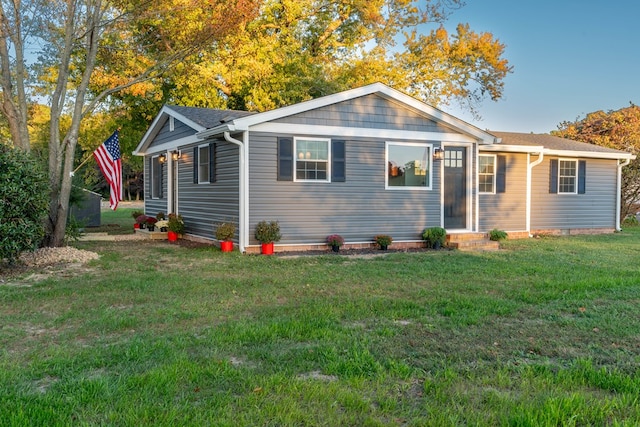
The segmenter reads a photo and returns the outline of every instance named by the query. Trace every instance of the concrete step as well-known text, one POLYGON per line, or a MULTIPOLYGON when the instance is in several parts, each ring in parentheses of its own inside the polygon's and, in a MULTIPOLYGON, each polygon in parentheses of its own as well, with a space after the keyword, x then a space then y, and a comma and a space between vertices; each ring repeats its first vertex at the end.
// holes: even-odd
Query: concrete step
POLYGON ((449 241, 448 246, 456 249, 462 251, 493 251, 499 249, 499 242, 490 240, 485 238, 481 240, 449 241))

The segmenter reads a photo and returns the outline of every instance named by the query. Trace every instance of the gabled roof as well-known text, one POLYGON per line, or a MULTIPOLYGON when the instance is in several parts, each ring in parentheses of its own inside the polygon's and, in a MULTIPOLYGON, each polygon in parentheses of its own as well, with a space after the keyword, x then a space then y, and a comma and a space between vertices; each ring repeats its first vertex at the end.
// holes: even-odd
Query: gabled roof
POLYGON ((630 153, 601 146, 577 141, 546 134, 521 133, 507 132, 497 132, 491 131, 492 134, 501 139, 501 142, 490 148, 490 150, 499 151, 508 147, 513 151, 534 152, 542 151, 546 154, 557 155, 602 158, 631 159, 636 157, 630 153))
POLYGON ((133 154, 144 153, 170 117, 172 117, 190 127, 196 132, 200 132, 237 118, 250 115, 255 113, 243 111, 179 106, 169 105, 164 105, 157 115, 135 150, 133 154))
POLYGON ((253 126, 316 109, 361 97, 373 94, 378 95, 405 105, 419 112, 430 119, 448 126, 482 143, 492 144, 495 138, 489 133, 462 120, 381 83, 375 83, 369 85, 318 98, 277 109, 238 118, 203 131, 199 132, 198 137, 205 138, 219 135, 225 132, 234 132, 247 131, 253 126))

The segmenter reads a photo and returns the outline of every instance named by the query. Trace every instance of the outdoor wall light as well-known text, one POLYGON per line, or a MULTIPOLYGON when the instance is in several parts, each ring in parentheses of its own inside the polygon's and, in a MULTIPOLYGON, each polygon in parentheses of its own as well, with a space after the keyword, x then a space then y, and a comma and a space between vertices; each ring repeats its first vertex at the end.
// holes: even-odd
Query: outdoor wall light
POLYGON ((443 160, 444 156, 444 151, 443 149, 438 147, 438 148, 435 149, 433 155, 433 159, 434 161, 438 160, 443 160))
POLYGON ((175 150, 171 152, 172 160, 176 161, 177 160, 181 157, 181 155, 180 151, 176 150, 175 150))
POLYGON ((167 157, 164 153, 160 155, 158 160, 159 160, 160 163, 165 163, 167 161, 167 157))

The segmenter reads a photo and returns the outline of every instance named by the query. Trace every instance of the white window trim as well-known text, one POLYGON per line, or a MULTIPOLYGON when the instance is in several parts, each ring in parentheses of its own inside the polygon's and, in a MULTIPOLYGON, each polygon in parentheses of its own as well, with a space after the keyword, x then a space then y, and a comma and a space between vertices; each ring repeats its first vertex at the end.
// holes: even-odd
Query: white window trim
POLYGON ((579 171, 579 164, 577 158, 558 158, 557 193, 559 195, 578 195, 579 171), (560 176, 561 168, 560 164, 564 161, 569 162, 573 162, 575 165, 574 188, 573 192, 560 191, 561 185, 561 174, 560 176))
POLYGON ((331 139, 327 138, 307 137, 293 137, 293 154, 294 158, 293 161, 294 165, 293 170, 293 181, 296 182, 324 183, 331 183, 331 139), (315 179, 297 179, 297 144, 298 140, 308 141, 312 141, 327 142, 327 176, 326 180, 315 179))
POLYGON ((151 168, 150 173, 151 180, 150 178, 150 195, 152 200, 158 200, 162 199, 162 194, 158 190, 159 196, 154 196, 155 182, 155 168, 156 162, 159 166, 160 170, 160 179, 162 182, 162 165, 159 161, 160 154, 152 156, 151 168))
POLYGON ((433 182, 433 144, 429 143, 395 141, 394 141, 385 141, 385 159, 384 166, 385 190, 400 191, 423 191, 432 190, 433 182), (388 179, 389 149, 391 145, 400 146, 415 146, 429 149, 428 150, 427 160, 428 166, 428 178, 429 186, 389 186, 388 179))
POLYGON ((480 167, 478 167, 478 190, 479 194, 496 194, 496 187, 497 165, 497 155, 493 154, 481 154, 477 157, 493 157, 493 163, 492 186, 492 191, 489 192, 480 190, 480 182, 479 177, 485 175, 490 175, 488 174, 482 174, 480 171, 480 167))
MULTIPOLYGON (((208 172, 206 181, 201 180, 201 168, 202 162, 201 149, 203 148, 207 148, 211 151, 211 147, 210 144, 199 144, 198 147, 198 184, 210 184, 209 175, 210 177, 210 169, 208 172)), ((209 153, 206 160, 207 168, 210 168, 211 166, 209 163, 209 158, 210 154, 209 153)))

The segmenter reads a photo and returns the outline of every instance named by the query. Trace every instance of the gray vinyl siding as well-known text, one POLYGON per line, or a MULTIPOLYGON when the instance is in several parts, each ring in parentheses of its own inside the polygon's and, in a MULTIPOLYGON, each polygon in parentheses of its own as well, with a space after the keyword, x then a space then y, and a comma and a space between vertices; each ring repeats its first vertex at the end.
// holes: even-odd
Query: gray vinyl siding
MULTIPOLYGON (((193 184, 193 170, 194 166, 193 149, 196 145, 181 148, 182 152, 178 167, 178 209, 184 220, 186 232, 201 237, 209 239, 214 239, 214 224, 225 221, 232 221, 238 225, 239 211, 239 148, 235 145, 218 139, 216 151, 217 156, 216 167, 216 182, 207 184, 193 184)), ((238 242, 237 232, 234 241, 238 242)), ((202 143, 208 143, 213 141, 207 140, 202 143)))
POLYGON ((493 194, 479 193, 479 232, 485 232, 496 228, 507 231, 521 231, 526 230, 526 192, 527 154, 513 153, 480 152, 480 154, 502 155, 506 157, 506 185, 505 192, 493 194))
POLYGON ((616 160, 596 159, 586 159, 586 194, 553 194, 549 192, 550 159, 558 157, 545 157, 544 161, 533 169, 531 221, 531 230, 543 230, 554 229, 567 230, 585 228, 615 228, 617 165, 616 160))
MULTIPOLYGON (((258 244, 253 236, 256 223, 262 220, 279 220, 282 236, 281 244, 323 243, 327 235, 337 233, 343 236, 347 242, 371 242, 376 234, 390 234, 396 241, 419 240, 424 227, 440 225, 440 211, 439 176, 432 174, 433 190, 385 190, 385 140, 348 138, 345 143, 346 167, 346 182, 318 183, 283 181, 276 181, 277 136, 288 136, 250 132, 250 179, 249 201, 250 211, 249 224, 250 244, 258 244)), ((434 142, 434 146, 438 146, 440 142, 434 142)))
POLYGON ((283 118, 274 122, 323 126, 340 126, 362 128, 399 129, 409 131, 436 132, 451 132, 451 130, 409 109, 377 95, 369 95, 283 118))
POLYGON ((193 128, 177 120, 174 120, 174 130, 170 132, 169 118, 163 125, 161 129, 150 145, 147 151, 150 153, 154 151, 153 147, 175 140, 193 135, 197 132, 193 128))

